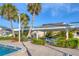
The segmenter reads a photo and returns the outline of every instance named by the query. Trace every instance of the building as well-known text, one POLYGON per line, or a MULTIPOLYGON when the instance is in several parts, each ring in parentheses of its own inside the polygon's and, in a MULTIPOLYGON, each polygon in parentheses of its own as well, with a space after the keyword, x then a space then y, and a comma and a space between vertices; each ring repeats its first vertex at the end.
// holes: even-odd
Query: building
POLYGON ((0 27, 0 36, 2 37, 9 36, 10 35, 11 37, 11 30, 8 28, 1 26, 0 27))
MULTIPOLYGON (((62 22, 60 23, 54 23, 44 24, 38 27, 33 27, 32 29, 32 33, 28 36, 37 37, 35 38, 42 37, 46 34, 47 31, 54 31, 55 35, 56 35, 56 33, 60 32, 58 31, 62 31, 66 32, 65 35, 66 35, 66 39, 70 38, 69 37, 69 31, 71 30, 75 30, 73 33, 73 37, 75 38, 79 38, 79 27, 77 26, 72 25, 74 24, 67 24, 62 22)), ((28 32, 30 28, 30 27, 26 28, 23 30, 28 32)), ((19 31, 19 29, 14 29, 15 31, 19 31)))
POLYGON ((66 34, 66 39, 70 38, 69 37, 69 31, 74 30, 73 33, 73 37, 75 38, 79 38, 79 27, 74 26, 74 25, 64 23, 60 22, 62 23, 55 23, 43 24, 43 25, 32 29, 33 33, 32 31, 32 37, 34 34, 34 38, 35 36, 38 37, 43 37, 46 33, 48 31, 53 31, 54 34, 52 35, 56 35, 58 32, 62 31, 65 31, 66 32, 65 36, 66 34))

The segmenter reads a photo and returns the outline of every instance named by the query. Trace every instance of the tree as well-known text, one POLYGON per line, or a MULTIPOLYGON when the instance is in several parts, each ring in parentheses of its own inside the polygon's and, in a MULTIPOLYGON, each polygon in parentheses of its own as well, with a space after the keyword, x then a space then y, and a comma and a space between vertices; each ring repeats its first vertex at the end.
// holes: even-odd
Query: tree
POLYGON ((14 38, 15 38, 15 34, 13 28, 14 30, 12 22, 15 21, 16 21, 16 20, 18 16, 17 8, 11 4, 9 3, 5 4, 3 4, 0 8, 0 15, 6 19, 9 20, 11 25, 10 24, 12 32, 14 38))
POLYGON ((21 19, 21 23, 22 35, 23 35, 24 28, 27 26, 29 20, 29 16, 27 14, 23 13, 20 15, 21 19))
POLYGON ((32 20, 29 32, 28 36, 30 33, 31 35, 31 30, 33 27, 34 20, 35 16, 39 14, 41 10, 41 4, 39 3, 29 3, 28 6, 28 10, 31 14, 32 16, 32 20))

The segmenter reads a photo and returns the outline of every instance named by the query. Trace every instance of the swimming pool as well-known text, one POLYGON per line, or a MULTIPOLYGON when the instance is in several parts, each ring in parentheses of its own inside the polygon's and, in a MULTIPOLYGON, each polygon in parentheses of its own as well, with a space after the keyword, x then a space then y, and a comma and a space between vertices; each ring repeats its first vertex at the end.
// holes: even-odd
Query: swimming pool
POLYGON ((22 48, 12 46, 0 44, 0 56, 2 56, 12 53, 21 49, 22 48))

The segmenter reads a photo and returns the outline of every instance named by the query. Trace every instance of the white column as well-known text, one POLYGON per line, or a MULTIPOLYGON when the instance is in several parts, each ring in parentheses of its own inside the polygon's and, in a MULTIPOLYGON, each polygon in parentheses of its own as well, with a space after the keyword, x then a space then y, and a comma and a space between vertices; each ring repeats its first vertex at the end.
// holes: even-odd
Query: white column
POLYGON ((37 41, 38 39, 38 32, 37 30, 36 35, 37 41))
POLYGON ((70 39, 69 38, 69 32, 67 28, 66 33, 66 40, 70 39))
POLYGON ((21 29, 20 26, 21 28, 20 23, 20 14, 18 14, 19 20, 19 40, 18 40, 20 44, 21 39, 20 30, 21 29))
POLYGON ((46 35, 46 31, 44 31, 44 37, 46 35))
POLYGON ((77 36, 76 32, 73 33, 74 38, 78 37, 77 36))

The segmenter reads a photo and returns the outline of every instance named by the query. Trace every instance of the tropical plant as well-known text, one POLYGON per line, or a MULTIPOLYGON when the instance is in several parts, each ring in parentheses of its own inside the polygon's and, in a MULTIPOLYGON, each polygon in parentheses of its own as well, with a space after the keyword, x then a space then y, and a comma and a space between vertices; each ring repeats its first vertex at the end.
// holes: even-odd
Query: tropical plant
POLYGON ((6 19, 9 20, 11 25, 10 24, 12 32, 14 38, 15 38, 15 34, 13 28, 14 30, 12 22, 15 21, 16 21, 18 15, 16 14, 18 14, 17 9, 15 6, 9 3, 5 4, 3 4, 0 8, 0 15, 6 19))
POLYGON ((78 39, 77 38, 73 38, 68 40, 59 39, 55 40, 55 44, 54 45, 59 47, 72 48, 77 48, 78 44, 78 39))
POLYGON ((32 16, 32 20, 30 28, 28 35, 31 34, 31 30, 33 26, 35 16, 39 14, 41 10, 41 4, 39 3, 29 3, 28 6, 28 10, 31 14, 32 16))
POLYGON ((69 38, 74 38, 73 34, 75 31, 74 30, 70 30, 69 33, 69 38))
POLYGON ((44 36, 47 38, 52 38, 53 36, 51 31, 47 31, 46 35, 44 36))
POLYGON ((23 35, 24 28, 28 26, 27 25, 29 20, 29 16, 27 14, 23 13, 20 15, 21 19, 21 25, 22 33, 23 35))

